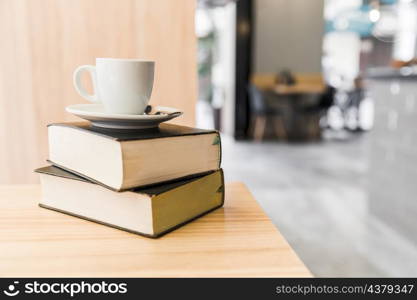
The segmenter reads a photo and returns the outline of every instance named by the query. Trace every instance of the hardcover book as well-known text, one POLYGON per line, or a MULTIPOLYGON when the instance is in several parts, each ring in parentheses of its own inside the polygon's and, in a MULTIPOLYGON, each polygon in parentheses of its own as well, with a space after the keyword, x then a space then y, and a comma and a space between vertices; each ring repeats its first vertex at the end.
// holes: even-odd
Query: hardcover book
POLYGON ((49 145, 49 161, 54 165, 118 191, 164 182, 180 178, 185 178, 194 174, 203 174, 220 168, 221 153, 220 136, 218 131, 197 129, 183 126, 168 124, 162 124, 157 128, 148 130, 129 132, 120 132, 92 127, 87 122, 83 123, 60 123, 48 125, 49 145))
POLYGON ((156 238, 213 210, 222 206, 224 202, 224 184, 223 173, 221 169, 201 176, 143 188, 139 188, 129 191, 117 193, 74 174, 53 166, 50 166, 34 170, 40 174, 42 189, 42 199, 39 204, 42 207, 71 215, 148 237, 156 238))

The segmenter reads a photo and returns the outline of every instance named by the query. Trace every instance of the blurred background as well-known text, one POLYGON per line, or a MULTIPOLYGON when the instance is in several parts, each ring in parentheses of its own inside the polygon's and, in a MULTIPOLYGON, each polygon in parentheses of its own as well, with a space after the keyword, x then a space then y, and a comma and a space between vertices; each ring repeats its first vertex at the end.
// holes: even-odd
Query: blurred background
POLYGON ((416 105, 417 89, 416 41, 417 37, 417 1, 405 0, 202 0, 198 2, 195 24, 198 43, 198 82, 199 86, 196 121, 199 127, 215 127, 223 133, 224 167, 227 180, 240 180, 246 183, 259 202, 313 273, 319 276, 417 276, 417 186, 417 109, 416 105))
POLYGON ((156 60, 156 78, 151 103, 177 107, 186 112, 177 122, 184 125, 218 129, 222 133, 223 159, 226 181, 243 181, 313 274, 319 276, 417 276, 417 103, 417 1, 413 0, 111 0, 0 0, 0 33, 3 37, 0 52, 0 184, 25 184, 39 182, 31 170, 44 164, 47 157, 46 124, 77 119, 63 111, 66 105, 83 102, 72 87, 72 72, 80 64, 94 64, 95 57, 132 57, 156 60))

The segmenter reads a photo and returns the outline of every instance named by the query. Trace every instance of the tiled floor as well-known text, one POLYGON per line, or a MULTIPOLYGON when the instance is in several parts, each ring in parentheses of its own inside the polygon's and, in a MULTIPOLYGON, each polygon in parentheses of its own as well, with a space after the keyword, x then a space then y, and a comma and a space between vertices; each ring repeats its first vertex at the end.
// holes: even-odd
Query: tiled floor
MULTIPOLYGON (((369 169, 369 138, 365 135, 344 142, 338 141, 304 144, 287 144, 275 142, 254 143, 250 142, 236 142, 225 135, 222 140, 223 148, 223 165, 226 181, 241 181, 245 182, 261 205, 315 276, 417 276, 417 243, 408 236, 391 228, 385 220, 373 213, 369 204, 369 190, 367 181, 371 175, 369 169)), ((390 205, 384 201, 380 205, 390 205)), ((417 206, 417 202, 411 205, 417 206)))

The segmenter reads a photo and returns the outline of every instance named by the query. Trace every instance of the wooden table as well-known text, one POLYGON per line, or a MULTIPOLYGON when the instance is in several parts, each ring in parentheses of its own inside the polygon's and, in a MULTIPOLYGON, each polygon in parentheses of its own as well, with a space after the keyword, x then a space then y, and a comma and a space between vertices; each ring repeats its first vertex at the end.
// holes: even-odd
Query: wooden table
POLYGON ((146 238, 41 208, 37 206, 41 193, 39 185, 0 186, 0 276, 17 277, 55 277, 59 276, 80 277, 268 277, 310 277, 310 273, 256 202, 242 183, 231 183, 226 186, 226 201, 224 207, 156 240, 146 238))
POLYGON ((324 92, 326 87, 322 84, 321 84, 320 84, 298 83, 300 84, 289 85, 285 85, 279 84, 274 86, 272 89, 276 94, 283 95, 305 94, 319 94, 324 92))

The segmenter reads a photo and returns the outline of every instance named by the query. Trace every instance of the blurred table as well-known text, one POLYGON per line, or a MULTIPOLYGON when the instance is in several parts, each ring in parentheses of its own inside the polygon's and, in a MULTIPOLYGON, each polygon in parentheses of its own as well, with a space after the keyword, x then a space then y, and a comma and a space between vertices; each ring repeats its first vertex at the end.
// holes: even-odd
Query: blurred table
POLYGON ((225 206, 174 231, 158 239, 150 239, 70 216, 38 207, 41 191, 39 185, 9 186, 0 186, 0 276, 5 277, 310 277, 311 274, 251 195, 243 183, 227 183, 225 206))
POLYGON ((279 95, 287 95, 308 94, 316 94, 323 93, 325 90, 325 86, 321 84, 320 84, 298 83, 300 84, 288 85, 284 85, 280 84, 276 85, 272 88, 272 91, 279 95))

